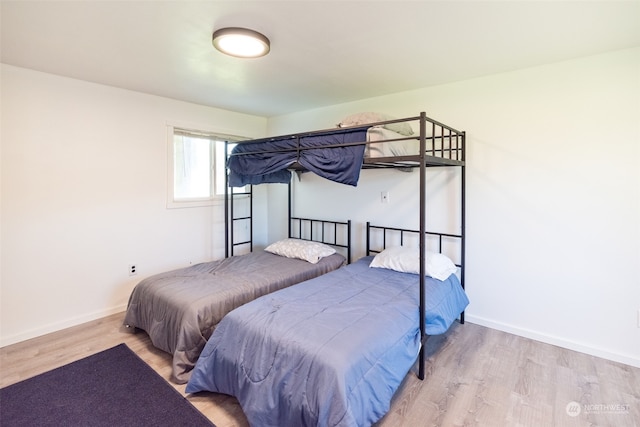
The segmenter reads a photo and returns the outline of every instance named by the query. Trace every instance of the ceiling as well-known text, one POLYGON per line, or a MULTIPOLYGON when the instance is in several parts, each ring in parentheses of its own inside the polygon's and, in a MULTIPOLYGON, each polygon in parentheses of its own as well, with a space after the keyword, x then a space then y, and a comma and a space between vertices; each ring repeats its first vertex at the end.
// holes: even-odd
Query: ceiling
POLYGON ((481 1, 375 1, 238 1, 116 1, 1 0, 1 61, 7 64, 141 92, 250 114, 268 117, 566 60, 640 45, 640 1, 481 1), (248 27, 261 32, 271 39, 271 53, 264 58, 240 59, 223 55, 212 48, 211 37, 213 30, 226 26, 248 27))

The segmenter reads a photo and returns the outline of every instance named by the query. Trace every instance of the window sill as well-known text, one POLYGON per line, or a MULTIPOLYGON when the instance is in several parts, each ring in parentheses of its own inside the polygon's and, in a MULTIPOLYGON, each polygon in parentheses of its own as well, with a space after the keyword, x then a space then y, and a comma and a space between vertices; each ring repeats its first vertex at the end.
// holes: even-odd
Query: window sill
MULTIPOLYGON (((167 201, 167 209, 191 208, 198 207, 223 206, 225 202, 224 196, 218 196, 213 199, 197 200, 169 201, 167 201)), ((245 198, 250 197, 247 195, 236 195, 235 198, 245 198)))

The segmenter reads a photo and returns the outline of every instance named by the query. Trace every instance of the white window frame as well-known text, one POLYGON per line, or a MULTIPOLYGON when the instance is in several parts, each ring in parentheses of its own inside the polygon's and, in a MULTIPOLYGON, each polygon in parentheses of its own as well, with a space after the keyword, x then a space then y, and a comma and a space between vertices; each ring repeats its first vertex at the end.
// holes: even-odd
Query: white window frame
MULTIPOLYGON (((213 172, 210 176, 211 180, 211 186, 213 194, 206 198, 180 199, 176 200, 175 195, 174 176, 175 172, 174 165, 175 161, 174 156, 174 139, 176 132, 187 134, 191 134, 196 137, 202 137, 216 141, 238 141, 248 139, 242 137, 209 130, 199 130, 189 127, 167 124, 167 164, 168 168, 167 179, 167 208, 181 208, 202 207, 220 205, 224 203, 224 194, 216 194, 216 180, 223 179, 226 171, 225 166, 221 172, 215 165, 219 165, 220 159, 217 159, 215 146, 210 150, 210 154, 213 166, 213 172)), ((225 165, 225 160, 221 165, 225 165)))

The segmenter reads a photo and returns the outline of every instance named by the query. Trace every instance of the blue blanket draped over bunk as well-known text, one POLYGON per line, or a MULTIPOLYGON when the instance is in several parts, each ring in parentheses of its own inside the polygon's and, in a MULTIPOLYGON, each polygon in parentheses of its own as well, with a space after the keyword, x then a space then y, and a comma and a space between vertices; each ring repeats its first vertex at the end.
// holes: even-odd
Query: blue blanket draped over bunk
POLYGON ((234 149, 228 161, 229 171, 229 185, 233 187, 241 187, 248 184, 275 183, 289 183, 291 175, 287 168, 296 162, 306 169, 322 177, 336 182, 354 186, 357 185, 364 155, 367 127, 347 129, 337 129, 320 134, 316 134, 275 138, 268 138, 239 143, 234 149), (326 147, 334 145, 353 143, 362 142, 362 144, 339 147, 326 147))

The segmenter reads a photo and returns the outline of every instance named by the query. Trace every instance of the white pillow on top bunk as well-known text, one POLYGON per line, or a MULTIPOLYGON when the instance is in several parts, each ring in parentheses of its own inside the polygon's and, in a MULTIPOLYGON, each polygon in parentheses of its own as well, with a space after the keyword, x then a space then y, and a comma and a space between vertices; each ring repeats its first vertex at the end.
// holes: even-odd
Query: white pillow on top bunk
MULTIPOLYGON (((388 248, 377 254, 371 262, 370 267, 379 268, 384 268, 406 273, 419 274, 419 248, 415 247, 409 247, 400 246, 388 248)), ((457 272, 457 268, 451 259, 441 253, 426 251, 425 264, 426 275, 442 281, 447 279, 450 275, 457 272)))
POLYGON ((266 247, 264 251, 289 258, 295 258, 304 260, 314 264, 318 263, 322 258, 333 254, 337 251, 329 246, 319 242, 305 240, 292 238, 288 238, 274 243, 266 247))
MULTIPOLYGON (((346 127, 362 125, 378 122, 393 120, 396 118, 386 114, 370 112, 365 112, 363 113, 359 113, 348 116, 341 121, 337 126, 340 127, 346 127)), ((413 135, 413 130, 408 122, 400 122, 383 125, 382 127, 406 136, 413 135)))

